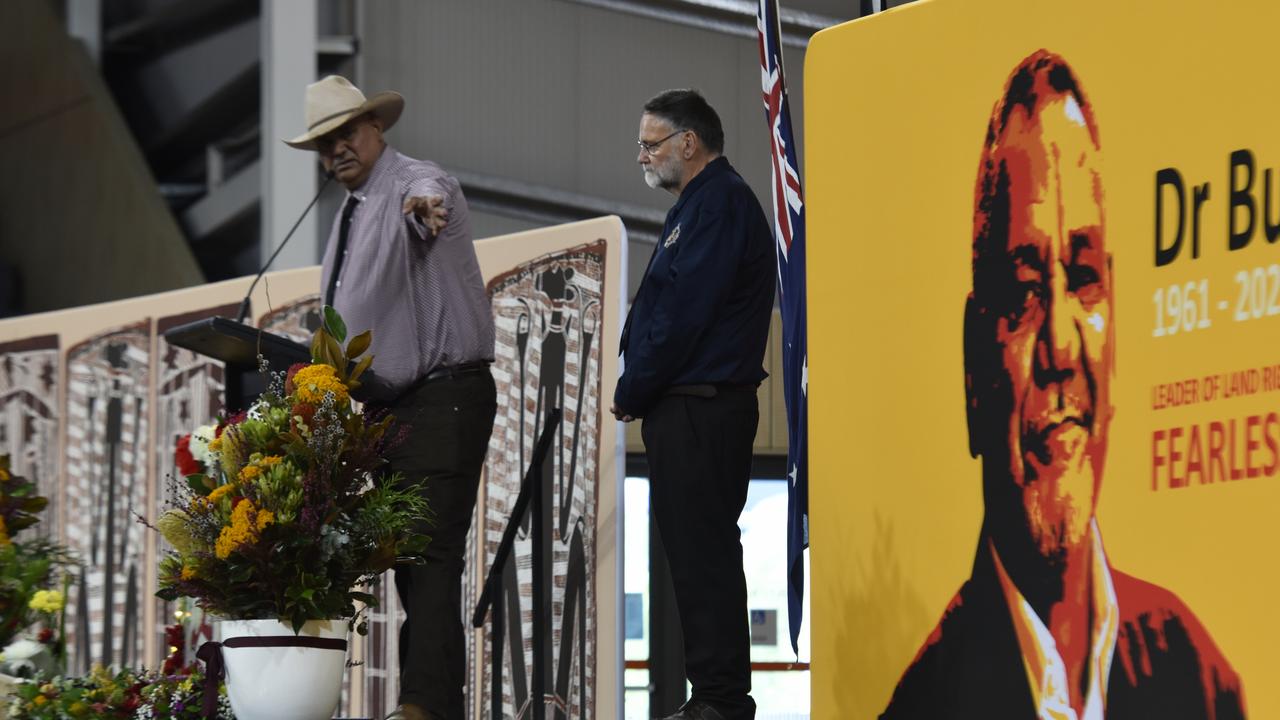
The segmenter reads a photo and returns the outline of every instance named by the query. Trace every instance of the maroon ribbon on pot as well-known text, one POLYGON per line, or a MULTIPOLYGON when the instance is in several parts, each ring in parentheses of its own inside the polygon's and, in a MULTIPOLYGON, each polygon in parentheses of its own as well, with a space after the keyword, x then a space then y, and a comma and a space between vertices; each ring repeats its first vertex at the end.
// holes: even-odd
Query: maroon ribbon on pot
POLYGON ((197 653, 197 658, 205 663, 206 667, 204 692, 202 701, 202 716, 208 720, 216 718, 219 688, 225 676, 225 667, 222 651, 223 647, 235 649, 242 648, 295 647, 347 651, 347 641, 342 639, 287 635, 285 636, 246 636, 229 638, 223 642, 210 641, 202 644, 197 653))

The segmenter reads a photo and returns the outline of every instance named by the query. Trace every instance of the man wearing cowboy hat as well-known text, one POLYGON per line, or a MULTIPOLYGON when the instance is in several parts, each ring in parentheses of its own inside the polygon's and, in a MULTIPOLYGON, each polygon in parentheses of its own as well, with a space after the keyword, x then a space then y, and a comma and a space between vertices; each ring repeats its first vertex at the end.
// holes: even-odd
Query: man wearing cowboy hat
POLYGON ((390 717, 404 720, 464 718, 463 687, 466 676, 461 600, 463 555, 496 408, 494 380, 489 370, 495 341, 492 314, 471 237, 468 207, 458 182, 433 163, 409 158, 387 145, 383 135, 400 117, 405 102, 397 92, 383 92, 367 98, 344 77, 329 76, 307 87, 305 113, 309 131, 286 142, 293 147, 317 152, 324 167, 348 189, 343 209, 334 222, 324 257, 321 283, 324 303, 337 309, 353 333, 371 330, 377 380, 367 388, 366 404, 394 414, 405 439, 387 452, 390 468, 409 482, 421 482, 434 517, 427 530, 431 538, 424 564, 397 567, 394 580, 407 616, 400 633, 400 706, 390 717))

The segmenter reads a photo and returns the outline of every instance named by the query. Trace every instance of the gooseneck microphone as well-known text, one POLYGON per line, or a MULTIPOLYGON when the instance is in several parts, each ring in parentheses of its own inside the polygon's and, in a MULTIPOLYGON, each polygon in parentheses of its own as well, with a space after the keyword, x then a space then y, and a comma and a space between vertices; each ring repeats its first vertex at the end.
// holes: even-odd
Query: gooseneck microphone
POLYGON ((325 172, 326 179, 313 199, 306 207, 285 237, 257 274, 241 303, 235 319, 236 323, 242 323, 249 312, 250 300, 256 286, 283 248, 288 242, 334 177, 332 169, 325 172))

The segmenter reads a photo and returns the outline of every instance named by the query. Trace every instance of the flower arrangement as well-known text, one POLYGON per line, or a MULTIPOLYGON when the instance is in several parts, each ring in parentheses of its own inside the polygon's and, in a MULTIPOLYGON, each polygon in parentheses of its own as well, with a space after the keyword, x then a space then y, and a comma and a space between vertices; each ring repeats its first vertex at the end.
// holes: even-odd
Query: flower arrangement
POLYGON ((0 665, 0 673, 26 676, 41 671, 50 672, 65 663, 64 599, 68 577, 63 570, 74 564, 74 558, 64 547, 45 537, 16 537, 18 533, 32 529, 39 521, 39 513, 47 507, 47 499, 39 496, 34 483, 11 472, 10 457, 0 455, 0 649, 4 650, 0 665), (32 639, 14 640, 20 636, 36 630, 32 639))
MULTIPOLYGON (((63 720, 67 718, 82 718, 98 720, 200 719, 205 681, 198 669, 192 669, 191 674, 173 675, 125 670, 114 673, 100 666, 81 678, 56 678, 45 682, 20 684, 8 700, 8 709, 10 720, 63 720)), ((220 692, 216 715, 217 720, 235 720, 224 692, 220 692)))
POLYGON ((308 619, 356 618, 356 602, 373 607, 376 597, 362 590, 393 566, 398 556, 420 553, 428 540, 419 530, 428 512, 420 493, 384 470, 382 457, 393 439, 388 431, 392 418, 354 412, 349 396, 371 364, 369 332, 355 336, 344 346, 347 330, 339 314, 326 306, 323 326, 316 331, 311 347, 312 361, 269 375, 267 389, 248 411, 210 428, 200 428, 179 445, 177 464, 188 472, 185 483, 174 481, 174 505, 157 519, 156 527, 173 547, 160 564, 158 597, 169 600, 189 596, 202 609, 227 619, 279 618, 299 630, 308 619))

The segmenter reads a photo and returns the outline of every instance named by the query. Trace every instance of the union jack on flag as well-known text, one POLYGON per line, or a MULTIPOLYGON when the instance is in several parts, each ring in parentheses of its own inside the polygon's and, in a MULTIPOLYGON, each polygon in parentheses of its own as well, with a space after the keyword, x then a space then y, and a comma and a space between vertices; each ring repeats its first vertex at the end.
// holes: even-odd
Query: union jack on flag
POLYGON ((789 630, 793 648, 798 654, 798 638, 801 626, 804 579, 803 551, 808 545, 807 402, 807 358, 805 260, 805 215, 788 100, 784 84, 778 0, 759 0, 757 19, 763 98, 771 140, 772 178, 771 192, 780 296, 783 344, 783 378, 788 420, 788 469, 789 489, 787 546, 789 630))

